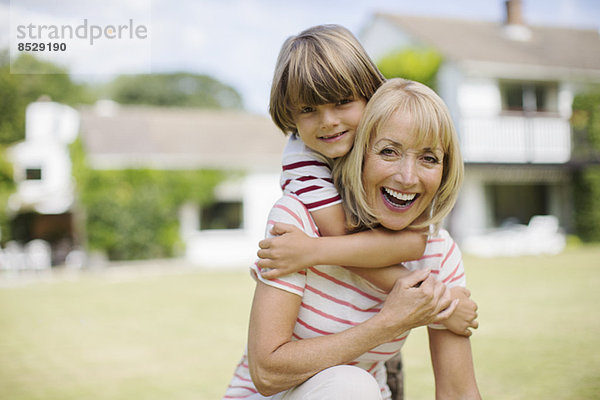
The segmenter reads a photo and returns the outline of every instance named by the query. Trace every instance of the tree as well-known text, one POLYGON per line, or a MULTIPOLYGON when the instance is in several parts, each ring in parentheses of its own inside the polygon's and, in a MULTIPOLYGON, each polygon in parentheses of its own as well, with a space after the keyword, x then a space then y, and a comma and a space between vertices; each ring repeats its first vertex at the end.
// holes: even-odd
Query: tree
POLYGON ((48 62, 42 61, 29 54, 23 53, 12 63, 16 70, 30 72, 26 74, 12 74, 8 51, 0 51, 0 113, 0 143, 5 145, 23 140, 25 132, 25 111, 28 104, 45 95, 55 101, 70 105, 75 105, 81 103, 89 103, 95 100, 86 85, 72 83, 67 70, 48 62))
POLYGON ((435 78, 438 70, 442 62, 442 57, 437 51, 430 49, 407 48, 407 49, 394 51, 383 57, 378 63, 378 67, 384 76, 388 79, 398 77, 420 82, 430 87, 435 88, 435 78))
POLYGON ((204 75, 197 75, 189 73, 174 73, 170 74, 158 74, 124 75, 118 77, 111 83, 108 90, 111 97, 116 101, 123 104, 143 104, 159 106, 169 106, 215 108, 242 108, 242 99, 238 92, 230 86, 226 85, 211 77, 204 75))

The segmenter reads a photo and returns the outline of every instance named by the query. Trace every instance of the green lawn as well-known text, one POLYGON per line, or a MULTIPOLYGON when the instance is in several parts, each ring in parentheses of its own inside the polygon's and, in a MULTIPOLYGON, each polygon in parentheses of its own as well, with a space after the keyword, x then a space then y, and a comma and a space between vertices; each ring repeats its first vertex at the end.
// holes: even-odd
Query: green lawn
MULTIPOLYGON (((179 269, 177 273, 133 275, 117 278, 111 274, 86 274, 74 278, 0 288, 0 399, 87 399, 220 399, 245 344, 248 314, 254 284, 245 270, 221 272, 179 269)), ((466 258, 468 285, 480 307, 480 327, 472 338, 478 382, 485 400, 502 399, 598 399, 600 391, 600 247, 584 247, 553 257, 531 257, 492 259, 466 258)), ((407 400, 433 399, 433 384, 425 332, 421 328, 410 335, 405 351, 407 400)))

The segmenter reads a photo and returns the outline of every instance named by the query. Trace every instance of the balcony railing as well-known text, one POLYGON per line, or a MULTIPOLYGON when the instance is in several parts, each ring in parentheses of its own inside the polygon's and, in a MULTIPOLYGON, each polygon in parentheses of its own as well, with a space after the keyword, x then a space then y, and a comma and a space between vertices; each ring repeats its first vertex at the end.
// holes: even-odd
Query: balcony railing
POLYGON ((566 163, 571 158, 571 141, 570 126, 568 120, 558 117, 536 116, 530 117, 521 115, 517 116, 510 115, 491 118, 463 118, 460 135, 461 139, 461 146, 465 162, 516 163, 566 163))

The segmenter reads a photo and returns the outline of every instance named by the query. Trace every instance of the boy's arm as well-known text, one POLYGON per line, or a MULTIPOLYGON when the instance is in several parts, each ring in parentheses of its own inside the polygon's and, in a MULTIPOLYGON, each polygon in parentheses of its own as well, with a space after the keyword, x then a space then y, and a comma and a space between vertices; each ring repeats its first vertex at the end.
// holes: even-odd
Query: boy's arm
POLYGON ((312 238, 292 225, 282 224, 275 224, 271 232, 277 236, 263 240, 259 244, 260 249, 257 254, 260 259, 258 263, 258 267, 274 269, 267 274, 269 279, 289 274, 316 265, 324 264, 331 265, 340 265, 364 268, 373 268, 384 267, 397 264, 401 262, 419 259, 423 254, 426 244, 426 237, 422 232, 406 230, 402 231, 392 231, 382 228, 345 235, 343 209, 341 203, 313 212, 312 214, 322 236, 318 238, 312 238), (323 236, 335 233, 336 236, 323 236))
MULTIPOLYGON (((263 240, 258 245, 262 248, 257 252, 260 259, 257 263, 260 268, 272 268, 261 275, 269 280, 320 264, 343 265, 350 270, 388 294, 397 280, 407 275, 408 271, 397 263, 419 258, 423 255, 426 244, 426 237, 422 232, 410 231, 391 231, 383 229, 372 230, 344 236, 311 238, 295 226, 281 223, 276 223, 272 230, 275 237, 263 240)), ((474 329, 478 328, 476 303, 470 299, 470 294, 466 288, 451 288, 452 299, 460 299, 457 310, 442 324, 457 335, 471 336, 470 328, 474 329)), ((344 220, 343 209, 340 204, 312 212, 313 218, 317 224, 321 234, 334 234, 341 230, 344 234, 344 226, 338 222, 344 220)))
POLYGON ((345 223, 345 212, 341 203, 310 212, 313 219, 319 230, 319 232, 322 237, 337 236, 342 236, 346 234, 345 223))

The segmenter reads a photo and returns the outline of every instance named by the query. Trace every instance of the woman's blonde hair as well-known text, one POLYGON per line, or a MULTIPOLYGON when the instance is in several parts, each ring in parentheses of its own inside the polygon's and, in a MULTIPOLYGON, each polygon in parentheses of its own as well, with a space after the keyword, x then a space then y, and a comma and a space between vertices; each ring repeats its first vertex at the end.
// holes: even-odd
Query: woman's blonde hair
POLYGON ((443 170, 441 183, 428 210, 428 217, 422 222, 409 225, 409 229, 421 229, 433 226, 435 231, 454 206, 463 178, 464 168, 457 135, 449 112, 444 102, 433 90, 422 84, 412 81, 396 78, 388 81, 380 87, 368 103, 356 133, 355 144, 350 152, 335 162, 333 174, 335 182, 342 197, 346 212, 346 220, 350 230, 360 230, 377 226, 378 222, 368 202, 363 182, 363 170, 365 155, 370 150, 371 140, 375 135, 395 113, 404 113, 409 116, 414 134, 420 136, 420 143, 431 143, 443 149, 443 170))
POLYGON ((312 106, 337 102, 344 99, 361 97, 368 100, 385 80, 360 43, 350 31, 340 25, 320 25, 308 29, 295 36, 288 38, 283 44, 278 57, 271 88, 269 111, 274 122, 286 135, 297 131, 293 116, 300 106, 312 106))

